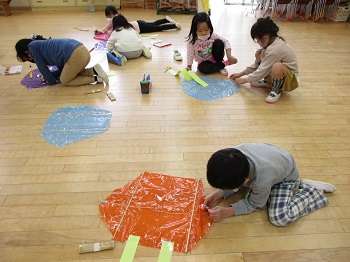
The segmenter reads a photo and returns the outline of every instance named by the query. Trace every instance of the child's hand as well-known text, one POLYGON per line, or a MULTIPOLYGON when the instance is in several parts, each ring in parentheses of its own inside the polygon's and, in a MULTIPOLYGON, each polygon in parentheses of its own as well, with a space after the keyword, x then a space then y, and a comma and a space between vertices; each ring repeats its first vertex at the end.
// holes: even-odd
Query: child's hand
POLYGON ((211 208, 215 206, 218 201, 219 200, 223 198, 223 193, 222 195, 221 191, 217 190, 211 193, 212 194, 207 195, 204 202, 204 206, 208 206, 206 207, 211 208))
POLYGON ((248 82, 249 81, 245 78, 235 78, 234 80, 237 84, 241 85, 239 84, 244 84, 248 82))
POLYGON ((217 206, 213 208, 208 210, 210 216, 213 220, 214 222, 218 222, 224 219, 234 215, 234 209, 231 207, 225 207, 217 206))
POLYGON ((94 33, 96 35, 104 34, 100 31, 96 30, 95 30, 94 33))
POLYGON ((37 74, 37 77, 43 84, 47 82, 46 81, 42 74, 37 74))
POLYGON ((232 56, 227 56, 228 60, 230 64, 236 64, 238 62, 237 58, 236 58, 232 56))
POLYGON ((234 81, 235 81, 236 78, 239 78, 245 74, 241 72, 242 73, 235 73, 231 74, 229 78, 234 81))

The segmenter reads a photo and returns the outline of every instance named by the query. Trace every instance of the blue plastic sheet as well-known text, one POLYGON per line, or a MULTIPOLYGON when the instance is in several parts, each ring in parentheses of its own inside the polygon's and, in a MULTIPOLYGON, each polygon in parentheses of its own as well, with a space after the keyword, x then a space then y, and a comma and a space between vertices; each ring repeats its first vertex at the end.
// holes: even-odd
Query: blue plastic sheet
POLYGON ((52 113, 48 119, 40 135, 51 144, 58 146, 62 146, 87 138, 103 133, 107 131, 112 114, 112 112, 95 107, 89 106, 79 106, 75 107, 68 107, 60 109, 52 113))
POLYGON ((223 80, 204 76, 200 76, 201 79, 209 85, 206 88, 200 85, 192 79, 190 80, 181 82, 180 84, 185 93, 191 96, 200 100, 207 101, 215 101, 225 97, 229 96, 238 92, 238 88, 236 83, 230 80, 223 80))

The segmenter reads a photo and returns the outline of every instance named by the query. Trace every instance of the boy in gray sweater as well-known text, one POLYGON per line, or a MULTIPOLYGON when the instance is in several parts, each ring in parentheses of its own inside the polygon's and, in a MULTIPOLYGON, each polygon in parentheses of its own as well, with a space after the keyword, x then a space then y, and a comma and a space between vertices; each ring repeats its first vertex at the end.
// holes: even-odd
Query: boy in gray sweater
POLYGON ((300 217, 308 214, 328 204, 328 200, 323 192, 334 192, 336 188, 332 185, 327 183, 303 179, 299 181, 299 173, 294 159, 290 153, 273 145, 267 144, 241 144, 233 148, 229 148, 220 150, 213 154, 209 160, 207 166, 207 178, 210 185, 219 189, 205 197, 204 205, 208 207, 208 211, 213 220, 218 222, 227 217, 248 214, 263 207, 267 204, 268 213, 271 223, 277 226, 286 226, 290 224, 300 217), (216 206, 216 203, 223 198, 225 199, 237 192, 242 185, 250 189, 250 193, 248 197, 237 202, 228 207, 216 206))

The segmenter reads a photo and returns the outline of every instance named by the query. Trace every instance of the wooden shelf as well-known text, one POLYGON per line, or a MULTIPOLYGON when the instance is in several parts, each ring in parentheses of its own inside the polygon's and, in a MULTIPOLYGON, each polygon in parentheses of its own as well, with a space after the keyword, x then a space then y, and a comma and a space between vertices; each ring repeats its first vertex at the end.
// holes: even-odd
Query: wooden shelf
POLYGON ((196 14, 197 12, 197 10, 192 11, 190 10, 175 10, 163 9, 159 9, 159 5, 161 4, 157 3, 157 14, 196 14))

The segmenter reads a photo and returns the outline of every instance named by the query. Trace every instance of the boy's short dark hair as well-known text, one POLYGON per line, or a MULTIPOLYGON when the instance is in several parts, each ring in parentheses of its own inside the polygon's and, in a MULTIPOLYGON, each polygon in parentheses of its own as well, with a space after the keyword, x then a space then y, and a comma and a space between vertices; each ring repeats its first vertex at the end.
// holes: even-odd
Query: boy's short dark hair
POLYGON ((234 189, 240 187, 248 176, 249 174, 249 163, 247 158, 241 151, 234 148, 228 148, 217 151, 213 154, 208 161, 207 166, 207 179, 210 185, 216 188, 223 189, 234 189))

